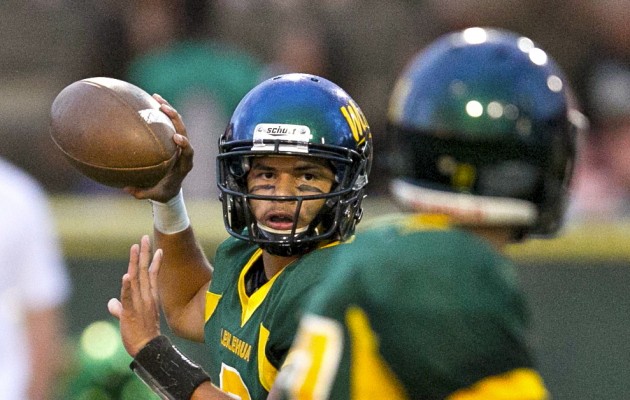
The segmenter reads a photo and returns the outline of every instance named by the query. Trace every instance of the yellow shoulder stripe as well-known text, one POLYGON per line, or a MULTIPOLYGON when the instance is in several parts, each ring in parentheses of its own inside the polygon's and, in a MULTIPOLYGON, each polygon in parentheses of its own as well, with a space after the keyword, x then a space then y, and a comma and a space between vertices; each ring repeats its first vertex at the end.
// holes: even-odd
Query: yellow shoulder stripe
POLYGON ((208 291, 205 297, 205 310, 204 312, 205 322, 207 322, 213 314, 222 296, 221 294, 212 293, 208 291))
POLYGON ((259 380, 262 386, 268 391, 270 391, 278 373, 278 371, 269 361, 266 356, 265 351, 270 332, 261 323, 260 328, 258 346, 258 364, 259 380))
POLYGON ((543 400, 549 398, 549 394, 545 388, 543 381, 539 374, 535 370, 524 368, 520 368, 508 372, 501 375, 488 377, 476 383, 471 387, 459 390, 447 398, 447 400, 543 400))
MULTIPOLYGON (((324 242, 317 247, 319 249, 320 249, 337 246, 338 245, 343 243, 341 241, 337 240, 329 242, 324 242)), ((343 242, 344 243, 348 243, 348 241, 350 241, 354 240, 353 237, 350 237, 347 241, 343 242)))
POLYGON ((346 321, 351 339, 351 399, 376 399, 403 400, 408 398, 404 391, 402 385, 381 356, 378 349, 379 345, 377 337, 371 328, 367 316, 363 310, 355 306, 349 308, 346 314, 346 321))
POLYGON ((409 233, 418 231, 437 230, 444 230, 449 228, 450 224, 450 217, 445 214, 412 214, 402 222, 403 232, 409 233))
POLYGON ((263 302, 265 299, 277 277, 283 273, 284 269, 280 271, 251 295, 251 297, 247 295, 245 287, 245 277, 247 273, 253 266, 255 262, 262 254, 262 251, 259 247, 252 255, 249 260, 243 268, 239 276, 237 286, 242 309, 241 318, 241 328, 246 323, 263 302))

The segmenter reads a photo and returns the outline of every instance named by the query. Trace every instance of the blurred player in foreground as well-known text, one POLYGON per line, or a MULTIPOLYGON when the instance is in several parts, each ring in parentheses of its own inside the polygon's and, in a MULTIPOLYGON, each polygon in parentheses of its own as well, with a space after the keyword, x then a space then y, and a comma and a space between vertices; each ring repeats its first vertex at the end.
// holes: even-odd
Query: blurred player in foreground
POLYGON ((290 399, 543 399, 549 396, 526 345, 527 307, 517 285, 514 266, 500 253, 506 245, 536 234, 549 235, 559 230, 574 159, 574 129, 566 79, 548 55, 528 39, 505 31, 473 28, 443 36, 415 57, 399 78, 392 96, 389 111, 390 134, 399 146, 397 173, 391 187, 394 198, 413 212, 357 235, 356 241, 332 261, 336 267, 318 288, 301 323, 295 343, 276 382, 290 399))
POLYGON ((219 145, 217 180, 221 194, 226 228, 232 236, 218 248, 212 267, 197 243, 186 213, 180 185, 192 166, 193 151, 185 137, 185 128, 179 115, 164 102, 163 110, 170 116, 179 134, 175 139, 183 152, 171 173, 153 188, 146 190, 127 189, 136 197, 153 199, 156 250, 151 275, 147 270, 152 255, 148 236, 131 248, 129 270, 123 278, 122 303, 113 298, 109 304, 110 312, 121 320, 121 332, 126 349, 134 358, 134 370, 148 384, 167 398, 183 399, 194 398, 225 398, 227 392, 246 400, 266 398, 294 338, 304 299, 325 274, 336 245, 353 234, 355 225, 361 218, 361 205, 371 161, 371 135, 367 121, 355 102, 340 88, 331 82, 313 75, 289 74, 270 79, 253 88, 239 104, 219 145), (155 304, 158 295, 169 325, 178 336, 206 343, 210 362, 209 375, 180 355, 164 336, 159 336, 158 311, 155 304))
POLYGON ((63 350, 65 339, 65 318, 64 307, 70 295, 71 285, 59 244, 46 194, 38 182, 18 168, 0 158, 0 256, 2 260, 0 267, 0 372, 0 398, 8 400, 35 400, 54 399, 59 389, 58 383, 66 362, 63 350))

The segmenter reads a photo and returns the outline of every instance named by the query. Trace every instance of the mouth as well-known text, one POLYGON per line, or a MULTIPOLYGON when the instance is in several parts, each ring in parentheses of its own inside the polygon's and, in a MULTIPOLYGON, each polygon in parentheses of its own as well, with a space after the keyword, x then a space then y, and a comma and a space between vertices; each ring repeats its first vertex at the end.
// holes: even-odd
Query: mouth
POLYGON ((267 227, 277 231, 291 231, 294 225, 294 219, 292 214, 284 212, 272 212, 265 216, 265 218, 261 222, 267 227))

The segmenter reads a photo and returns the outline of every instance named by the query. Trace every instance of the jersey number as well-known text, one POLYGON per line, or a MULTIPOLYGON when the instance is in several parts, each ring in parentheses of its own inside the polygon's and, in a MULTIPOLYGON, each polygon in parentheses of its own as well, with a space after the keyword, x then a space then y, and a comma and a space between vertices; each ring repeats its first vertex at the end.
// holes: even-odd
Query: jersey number
POLYGON ((280 385, 286 388, 296 398, 321 399, 327 399, 339 365, 343 342, 343 330, 339 323, 334 320, 314 315, 306 315, 302 320, 296 339, 296 343, 287 357, 285 365, 281 371, 280 385))
POLYGON ((239 372, 234 368, 222 363, 220 377, 220 386, 222 390, 234 395, 238 396, 242 400, 251 400, 251 396, 247 387, 243 381, 239 372))

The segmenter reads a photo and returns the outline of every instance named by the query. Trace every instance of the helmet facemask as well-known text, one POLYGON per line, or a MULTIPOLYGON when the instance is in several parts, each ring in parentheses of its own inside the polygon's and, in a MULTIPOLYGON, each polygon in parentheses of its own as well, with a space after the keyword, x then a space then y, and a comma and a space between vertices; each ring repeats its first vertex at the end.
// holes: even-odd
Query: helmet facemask
POLYGON ((224 222, 227 230, 234 237, 254 243, 273 255, 288 256, 305 253, 315 248, 321 241, 336 240, 344 240, 354 232, 354 228, 362 215, 361 203, 364 196, 364 187, 367 182, 367 160, 356 151, 333 146, 309 144, 308 153, 285 151, 293 143, 265 140, 264 144, 269 146, 270 152, 252 151, 252 142, 233 143, 222 145, 222 153, 217 157, 218 184, 223 205, 224 222), (330 192, 311 195, 281 196, 250 194, 247 188, 247 177, 253 158, 265 156, 297 156, 323 160, 330 166, 335 178, 330 192), (252 201, 290 202, 295 204, 291 229, 279 230, 268 227, 257 221, 252 210, 252 201), (324 200, 323 205, 312 221, 307 226, 299 227, 299 216, 306 202, 324 200), (281 153, 280 148, 285 148, 281 153))

